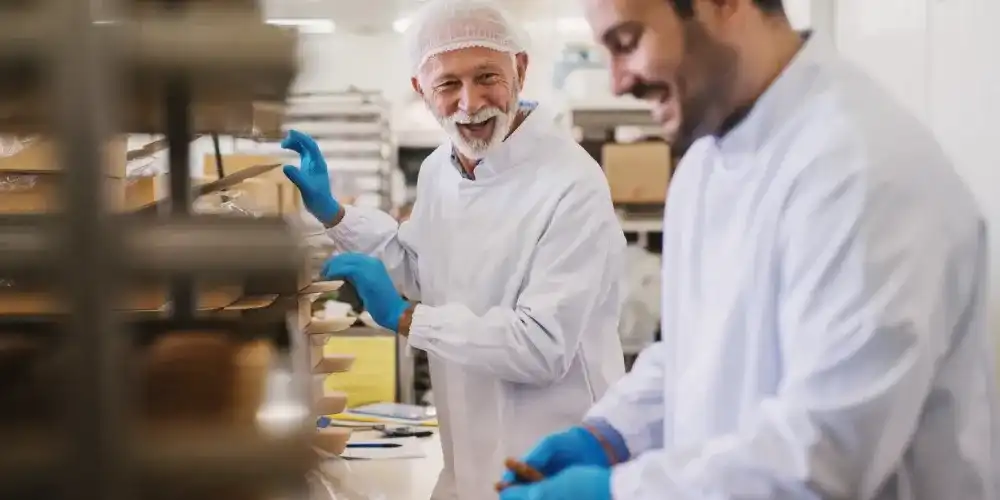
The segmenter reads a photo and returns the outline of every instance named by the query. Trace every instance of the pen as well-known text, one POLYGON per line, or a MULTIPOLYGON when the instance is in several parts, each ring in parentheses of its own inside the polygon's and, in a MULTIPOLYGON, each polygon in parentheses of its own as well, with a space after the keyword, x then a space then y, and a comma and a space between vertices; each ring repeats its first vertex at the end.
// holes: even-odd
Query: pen
POLYGON ((348 443, 346 448, 395 448, 403 446, 398 443, 348 443))

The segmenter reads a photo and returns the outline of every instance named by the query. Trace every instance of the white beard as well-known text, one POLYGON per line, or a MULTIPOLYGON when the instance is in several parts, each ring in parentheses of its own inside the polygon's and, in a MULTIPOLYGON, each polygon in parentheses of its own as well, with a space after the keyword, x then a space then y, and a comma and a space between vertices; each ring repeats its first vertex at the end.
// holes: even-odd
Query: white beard
POLYGON ((448 135, 458 152, 469 159, 478 160, 483 158, 491 150, 502 142, 507 137, 515 120, 519 107, 518 93, 514 92, 509 109, 505 110, 495 107, 485 108, 471 115, 458 111, 450 116, 437 118, 439 122, 448 135), (458 125, 482 123, 492 118, 495 120, 493 132, 488 139, 470 139, 463 136, 458 125))

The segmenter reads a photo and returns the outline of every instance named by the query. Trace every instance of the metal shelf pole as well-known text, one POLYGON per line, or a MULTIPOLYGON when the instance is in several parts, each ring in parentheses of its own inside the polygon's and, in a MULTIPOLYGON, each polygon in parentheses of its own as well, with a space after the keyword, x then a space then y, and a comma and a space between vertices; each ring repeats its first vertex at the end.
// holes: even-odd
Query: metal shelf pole
POLYGON ((59 19, 61 30, 55 37, 53 49, 55 79, 52 83, 57 110, 55 128, 59 133, 62 165, 66 165, 62 196, 67 201, 60 229, 62 240, 59 264, 63 272, 61 278, 70 306, 65 343, 70 364, 64 385, 66 406, 62 428, 69 432, 68 448, 59 477, 63 479, 62 498, 85 500, 123 500, 129 498, 129 430, 126 425, 127 392, 122 368, 130 337, 121 333, 113 315, 112 304, 118 273, 114 266, 117 249, 109 235, 104 196, 104 169, 101 144, 105 143, 110 131, 106 95, 113 67, 93 26, 90 1, 65 0, 49 2, 49 15, 59 19))

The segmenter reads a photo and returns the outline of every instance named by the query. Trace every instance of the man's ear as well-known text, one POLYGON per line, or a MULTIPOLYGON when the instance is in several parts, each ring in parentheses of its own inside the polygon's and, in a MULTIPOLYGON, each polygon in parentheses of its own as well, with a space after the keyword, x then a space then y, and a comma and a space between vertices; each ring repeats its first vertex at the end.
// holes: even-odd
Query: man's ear
POLYGON ((526 52, 522 52, 515 55, 515 64, 518 77, 518 81, 522 89, 518 90, 523 90, 524 83, 529 60, 528 56, 526 52))
POLYGON ((423 91, 421 87, 418 79, 414 76, 415 77, 411 77, 411 85, 413 89, 416 93, 422 97, 423 97, 423 91))

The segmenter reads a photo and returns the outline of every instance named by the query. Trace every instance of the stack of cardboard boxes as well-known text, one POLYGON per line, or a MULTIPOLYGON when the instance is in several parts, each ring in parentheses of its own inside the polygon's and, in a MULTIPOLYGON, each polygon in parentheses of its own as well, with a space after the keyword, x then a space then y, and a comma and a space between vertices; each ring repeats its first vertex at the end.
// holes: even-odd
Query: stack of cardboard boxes
MULTIPOLYGON (((13 138, 9 137, 0 139, 0 209, 1 215, 16 214, 51 213, 60 210, 63 198, 59 190, 61 179, 57 145, 52 141, 39 136, 13 138)), ((110 140, 104 147, 106 171, 107 196, 106 200, 109 210, 120 211, 124 209, 124 188, 126 143, 124 138, 110 140)))
MULTIPOLYGON (((350 319, 326 321, 315 318, 314 310, 322 307, 318 300, 341 287, 342 282, 321 282, 317 276, 318 268, 327 255, 317 255, 309 259, 299 278, 298 293, 294 299, 294 309, 290 313, 294 330, 305 335, 304 344, 309 345, 309 366, 313 379, 311 385, 312 410, 315 417, 343 412, 347 405, 347 395, 343 392, 331 390, 326 382, 331 374, 347 372, 354 364, 355 356, 331 352, 325 348, 329 335, 347 328, 354 322, 350 319)), ((289 217, 300 217, 301 199, 295 186, 285 177, 280 168, 275 168, 261 175, 242 182, 230 189, 201 198, 195 205, 196 210, 244 215, 279 215, 289 217)), ((222 156, 224 174, 228 176, 263 165, 281 164, 281 159, 267 156, 234 154, 222 156)), ((318 430, 316 446, 329 454, 339 454, 343 452, 350 435, 350 429, 332 427, 318 430)), ((200 183, 219 179, 215 155, 206 155, 200 183)))
MULTIPOLYGON (((264 399, 265 381, 275 349, 270 341, 249 341, 208 332, 180 331, 157 335, 152 343, 141 351, 142 408, 147 422, 172 426, 217 421, 250 431, 256 429, 256 414, 264 399)), ((0 215, 46 213, 60 210, 62 197, 58 189, 62 178, 55 144, 39 138, 0 141, 0 215)), ((338 284, 314 283, 312 270, 304 267, 298 279, 299 295, 282 297, 248 284, 201 283, 197 286, 199 317, 248 320, 244 324, 269 321, 277 315, 279 322, 284 322, 288 313, 298 331, 306 332, 312 320, 313 302, 320 292, 335 289, 338 284), (289 302, 296 304, 289 314, 289 302)), ((298 212, 298 193, 285 183, 264 177, 248 179, 224 191, 199 198, 193 207, 200 213, 229 213, 242 216, 274 216, 298 212)), ((126 213, 168 197, 168 176, 126 178, 126 143, 124 138, 110 141, 105 147, 107 195, 105 204, 114 212, 126 213)), ((46 289, 36 290, 0 277, 0 317, 37 318, 65 312, 57 295, 46 289)), ((354 358, 324 353, 320 343, 309 349, 312 374, 316 380, 313 407, 317 414, 340 413, 347 403, 344 394, 324 390, 322 383, 327 374, 349 370, 354 358)), ((168 307, 169 294, 167 285, 128 287, 120 307, 128 320, 162 316, 168 307)), ((32 361, 47 355, 33 345, 0 344, 0 372, 34 379, 38 369, 32 361)), ((21 386, 0 384, 0 405, 29 403, 21 386)), ((329 432, 316 438, 319 446, 333 453, 341 452, 349 434, 329 432)), ((249 159, 247 166, 274 159, 249 159)), ((29 406, 39 404, 31 399, 29 406)))
MULTIPOLYGON (((166 331, 155 336, 151 344, 140 346, 138 362, 133 365, 140 377, 141 412, 146 422, 162 429, 217 422, 231 428, 255 432, 256 413, 263 399, 265 378, 273 351, 272 343, 264 341, 248 341, 208 331, 166 331)), ((64 197, 59 188, 64 178, 56 143, 40 137, 13 138, 3 137, 0 144, 0 215, 46 214, 62 210, 64 197)), ((59 366, 52 358, 57 350, 50 348, 42 338, 26 336, 22 341, 0 342, 0 369, 8 383, 0 384, 0 418, 9 418, 8 411, 16 406, 40 418, 52 417, 57 407, 46 396, 45 388, 58 379, 59 366)), ((0 319, 29 328, 40 320, 54 320, 68 309, 58 294, 49 287, 0 278, 0 319)), ((129 182, 126 178, 126 139, 116 137, 104 145, 106 194, 104 201, 108 210, 119 213, 129 212, 129 182)), ((168 299, 168 286, 129 285, 125 289, 118 305, 128 323, 137 329, 146 318, 161 318, 168 299)), ((199 307, 207 313, 241 314, 241 286, 208 287, 199 307)), ((259 301, 248 303, 253 307, 263 307, 259 301)), ((95 294, 108 292, 94 289, 95 294)))
MULTIPOLYGON (((64 177, 61 172, 58 146, 52 141, 39 136, 21 137, 6 136, 0 139, 0 215, 48 214, 62 210, 64 197, 60 189, 64 177)), ((25 314, 45 314, 62 311, 63 307, 50 293, 39 288, 0 277, 0 315, 25 314)), ((110 211, 120 212, 124 209, 126 144, 124 138, 117 138, 105 143, 104 150, 106 196, 104 201, 110 211)))

